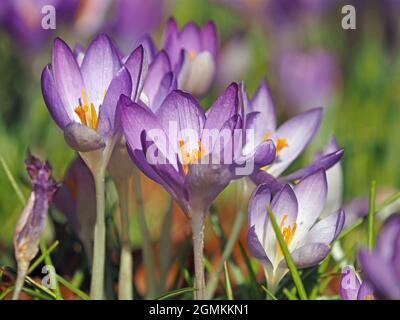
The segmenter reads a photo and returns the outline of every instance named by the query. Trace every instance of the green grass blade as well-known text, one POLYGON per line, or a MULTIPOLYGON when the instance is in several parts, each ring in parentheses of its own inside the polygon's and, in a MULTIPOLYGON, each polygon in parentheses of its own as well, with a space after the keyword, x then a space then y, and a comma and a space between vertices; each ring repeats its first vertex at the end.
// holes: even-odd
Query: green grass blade
POLYGON ((278 300, 277 298, 266 286, 262 285, 261 287, 272 300, 278 300))
POLYGON ((189 292, 194 292, 195 290, 195 289, 191 287, 186 287, 188 288, 184 288, 171 291, 155 299, 156 300, 166 300, 177 296, 182 295, 189 292))
POLYGON ((8 167, 3 157, 0 157, 0 162, 6 174, 6 175, 10 182, 14 190, 22 205, 24 206, 26 201, 24 196, 22 192, 8 167))
POLYGON ((57 281, 63 285, 70 290, 80 298, 83 300, 90 300, 90 297, 85 293, 77 288, 71 283, 59 275, 56 275, 57 281))
POLYGON ((360 218, 359 218, 350 225, 346 230, 342 231, 339 235, 335 240, 334 242, 336 242, 341 240, 344 238, 364 222, 364 218, 362 217, 360 218))
POLYGON ((373 250, 375 243, 375 210, 376 190, 376 182, 372 180, 371 184, 369 201, 368 222, 368 246, 370 250, 373 250))
MULTIPOLYGON (((58 282, 57 277, 55 277, 55 287, 56 299, 58 300, 63 300, 60 288, 58 282)), ((55 270, 52 260, 49 254, 45 254, 44 256, 44 260, 47 266, 50 266, 55 270)), ((44 240, 40 240, 40 249, 42 253, 42 254, 47 252, 48 250, 47 248, 44 240)))
POLYGON ((277 238, 279 244, 285 258, 287 265, 297 289, 299 294, 299 297, 303 300, 308 300, 307 295, 303 284, 298 271, 294 263, 281 232, 277 223, 274 215, 269 207, 267 207, 268 214, 277 238))
POLYGON ((257 281, 256 275, 251 264, 250 258, 248 256, 244 248, 242 243, 239 240, 239 247, 243 258, 247 268, 250 280, 250 282, 254 291, 257 295, 258 298, 261 298, 262 295, 260 291, 258 282, 257 281))
POLYGON ((394 194, 386 199, 380 204, 376 206, 376 212, 378 212, 382 210, 396 201, 400 199, 400 192, 398 192, 394 194))
POLYGON ((286 288, 285 287, 282 291, 285 296, 290 300, 298 300, 298 299, 291 291, 286 288))
POLYGON ((225 260, 224 265, 224 273, 226 284, 226 292, 228 300, 234 300, 231 283, 229 273, 227 266, 227 262, 225 260))
POLYGON ((28 271, 28 275, 29 274, 35 270, 46 258, 59 244, 59 241, 57 240, 47 249, 43 252, 42 252, 41 256, 34 261, 31 265, 28 271))

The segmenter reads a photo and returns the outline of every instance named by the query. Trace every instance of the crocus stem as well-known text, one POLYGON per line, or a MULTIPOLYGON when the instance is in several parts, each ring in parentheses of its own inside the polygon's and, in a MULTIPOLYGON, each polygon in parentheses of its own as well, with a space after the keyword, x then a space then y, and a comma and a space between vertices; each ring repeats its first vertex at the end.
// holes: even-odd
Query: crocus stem
POLYGON ((237 212, 236 217, 231 230, 230 236, 226 244, 221 258, 215 270, 211 275, 207 285, 206 296, 207 300, 212 298, 217 288, 219 277, 224 267, 224 262, 229 259, 233 250, 242 227, 246 219, 245 206, 247 199, 243 202, 243 196, 246 197, 248 190, 248 183, 247 179, 242 179, 242 181, 239 181, 237 185, 236 184, 238 194, 237 195, 238 202, 237 205, 237 212))
POLYGON ((25 279, 25 277, 27 273, 29 265, 28 263, 20 263, 18 266, 18 270, 17 279, 15 284, 13 293, 12 300, 18 300, 19 298, 20 293, 23 287, 25 279))
POLYGON ((119 275, 118 290, 118 296, 119 300, 133 300, 132 277, 133 263, 131 246, 129 236, 129 228, 130 224, 129 213, 130 213, 129 206, 129 186, 131 179, 128 175, 126 178, 116 181, 116 187, 118 192, 119 200, 121 223, 121 240, 122 244, 121 251, 119 275))
POLYGON ((104 277, 106 233, 105 226, 105 174, 104 170, 100 170, 93 173, 95 183, 96 195, 96 222, 94 234, 94 242, 93 259, 91 281, 90 297, 94 300, 102 300, 104 291, 104 277))
POLYGON ((168 208, 164 217, 160 239, 160 289, 162 293, 167 287, 166 281, 170 265, 171 259, 171 239, 170 235, 172 224, 173 203, 172 198, 170 198, 168 208))
POLYGON ((137 168, 135 168, 133 173, 135 192, 136 207, 138 218, 139 225, 139 229, 141 233, 142 239, 142 247, 143 261, 146 272, 147 294, 148 299, 156 297, 157 292, 157 286, 155 280, 155 275, 154 260, 152 248, 150 235, 146 221, 145 217, 143 200, 140 177, 140 174, 137 168))
POLYGON ((195 300, 205 300, 205 285, 204 262, 203 248, 204 246, 204 220, 205 214, 202 212, 196 212, 192 214, 191 220, 192 230, 193 248, 194 256, 195 278, 195 300))

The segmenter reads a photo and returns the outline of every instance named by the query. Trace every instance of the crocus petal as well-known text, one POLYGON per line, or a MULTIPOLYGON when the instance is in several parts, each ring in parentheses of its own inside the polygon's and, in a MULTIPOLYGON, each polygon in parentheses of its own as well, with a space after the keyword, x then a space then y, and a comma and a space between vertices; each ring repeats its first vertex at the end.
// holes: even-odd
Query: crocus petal
POLYGON ((149 34, 145 34, 138 42, 137 45, 143 46, 146 57, 145 59, 150 63, 152 62, 157 52, 157 49, 153 39, 149 34))
POLYGON ((279 181, 274 177, 268 173, 262 170, 258 171, 254 172, 250 177, 253 182, 257 185, 264 183, 268 185, 271 190, 272 194, 276 194, 284 185, 285 184, 279 181))
POLYGON ((79 116, 75 114, 74 109, 78 104, 82 94, 82 89, 84 89, 84 84, 79 67, 70 49, 63 40, 56 38, 53 45, 52 65, 56 87, 68 115, 70 119, 74 119, 80 123, 79 116))
POLYGON ((100 135, 104 137, 108 137, 112 136, 121 130, 120 118, 116 112, 118 100, 121 95, 122 94, 130 97, 132 88, 132 83, 130 74, 126 68, 122 67, 115 76, 110 84, 107 92, 102 106, 100 110, 99 116, 98 131, 100 135))
POLYGON ((261 243, 259 239, 255 230, 256 226, 254 224, 251 228, 250 226, 247 236, 247 243, 250 251, 252 255, 256 258, 260 260, 269 260, 261 243))
POLYGON ((368 250, 364 249, 360 249, 358 253, 358 258, 363 270, 363 274, 366 280, 373 286, 375 290, 381 294, 383 298, 388 299, 400 299, 400 287, 392 268, 388 263, 383 263, 382 259, 383 258, 375 254, 371 254, 368 250))
POLYGON ((187 57, 185 58, 186 62, 179 75, 178 81, 178 85, 181 89, 192 93, 197 96, 201 96, 207 91, 211 84, 214 77, 215 72, 216 68, 215 62, 212 56, 209 52, 204 51, 197 55, 195 59, 189 62, 189 58, 187 57))
POLYGON ((286 139, 287 145, 289 146, 281 150, 278 161, 270 166, 268 170, 273 176, 279 176, 299 155, 310 142, 311 141, 320 125, 322 109, 320 107, 301 114, 287 121, 275 132, 271 138, 274 140, 281 138, 286 139))
POLYGON ((178 142, 183 140, 187 152, 192 152, 192 150, 198 149, 201 135, 201 131, 205 122, 205 117, 204 112, 199 105, 198 101, 189 94, 178 90, 171 92, 157 111, 156 114, 166 132, 170 132, 171 126, 176 126, 178 141, 172 142, 176 144, 175 150, 179 149, 178 142))
POLYGON ((396 247, 396 241, 400 236, 400 216, 394 216, 387 221, 379 234, 376 244, 376 251, 383 260, 387 261, 391 261, 396 253, 395 250, 399 247, 396 247))
POLYGON ((148 59, 145 53, 142 45, 138 46, 129 56, 126 61, 124 65, 129 71, 131 77, 132 83, 132 88, 131 97, 133 101, 137 102, 138 99, 143 88, 145 76, 146 76, 148 67, 148 59))
POLYGON ((198 27, 195 23, 191 22, 188 22, 183 28, 179 34, 178 39, 179 37, 179 41, 184 48, 189 51, 193 51, 193 52, 197 53, 201 51, 201 46, 200 31, 198 27))
POLYGON ((265 79, 260 85, 250 102, 250 111, 255 112, 260 112, 259 116, 255 120, 252 128, 255 130, 255 139, 258 143, 262 141, 265 135, 271 135, 276 129, 276 113, 274 104, 270 90, 268 85, 265 79))
MULTIPOLYGON (((297 217, 298 207, 298 203, 294 192, 289 185, 285 185, 273 198, 271 204, 271 209, 275 217, 278 226, 295 228, 295 225, 297 217)), ((275 264, 282 259, 278 254, 278 246, 276 236, 271 223, 267 223, 264 241, 263 245, 269 259, 275 264)), ((290 250, 291 245, 290 243, 289 248, 290 250)))
POLYGON ((205 125, 205 129, 216 129, 220 130, 225 123, 238 111, 238 86, 236 83, 232 83, 217 99, 210 108, 207 114, 207 119, 205 125))
POLYGON ((282 178, 282 180, 287 182, 296 180, 301 179, 316 172, 320 170, 327 170, 331 168, 340 161, 344 154, 344 148, 339 150, 321 157, 309 165, 290 174, 282 178))
POLYGON ((352 266, 345 266, 342 270, 341 274, 340 283, 340 295, 342 300, 357 300, 358 293, 360 288, 361 282, 358 275, 352 266))
POLYGON ((201 30, 202 49, 207 51, 211 53, 214 58, 215 59, 216 59, 218 47, 218 41, 217 30, 214 22, 212 21, 208 21, 203 27, 201 30))
POLYGON ((160 83, 166 74, 171 71, 171 66, 170 61, 165 51, 160 51, 156 56, 153 62, 150 64, 147 76, 144 84, 143 91, 146 96, 147 101, 143 101, 154 111, 153 106, 154 97, 156 96, 160 83))
MULTIPOLYGON (((291 254, 293 260, 297 268, 307 268, 316 265, 322 261, 327 255, 330 251, 329 246, 319 243, 315 243, 311 244, 308 244, 294 250, 291 254)), ((286 267, 286 261, 284 260, 280 262, 280 267, 286 267)))
POLYGON ((172 36, 176 36, 178 32, 178 29, 177 24, 174 18, 170 17, 172 18, 169 18, 166 24, 166 26, 164 30, 163 39, 163 46, 164 48, 167 44, 168 46, 168 42, 171 37, 172 36))
POLYGON ((267 217, 268 217, 267 209, 270 205, 271 197, 271 193, 269 189, 269 186, 265 184, 260 184, 255 190, 252 194, 250 198, 248 208, 248 221, 249 227, 254 227, 254 231, 261 241, 265 238, 266 224, 268 221, 267 217))
POLYGON ((151 104, 151 109, 155 112, 156 112, 170 92, 177 89, 177 83, 175 75, 171 72, 167 72, 164 76, 159 85, 156 95, 155 95, 151 104))
POLYGON ((42 73, 41 80, 42 91, 44 100, 47 107, 50 113, 58 126, 63 129, 72 121, 67 112, 58 93, 54 79, 51 65, 47 65, 42 73))
POLYGON ((311 226, 315 223, 322 211, 326 202, 327 192, 327 183, 325 171, 321 170, 301 180, 294 188, 295 193, 299 204, 299 211, 297 219, 298 229, 295 239, 300 240, 307 233, 311 226))
MULTIPOLYGON (((88 98, 94 105, 97 109, 101 105, 111 82, 115 75, 121 67, 121 63, 118 52, 111 40, 104 34, 100 34, 90 45, 86 52, 81 69, 88 98)), ((82 86, 79 90, 83 90, 82 86)))
POLYGON ((322 243, 328 245, 338 236, 342 229, 344 224, 345 218, 345 214, 342 208, 336 212, 331 214, 325 218, 316 223, 310 230, 307 234, 304 240, 303 244, 312 243, 322 243))
POLYGON ((373 289, 371 285, 366 281, 364 281, 361 285, 358 293, 357 300, 375 300, 374 290, 373 289))

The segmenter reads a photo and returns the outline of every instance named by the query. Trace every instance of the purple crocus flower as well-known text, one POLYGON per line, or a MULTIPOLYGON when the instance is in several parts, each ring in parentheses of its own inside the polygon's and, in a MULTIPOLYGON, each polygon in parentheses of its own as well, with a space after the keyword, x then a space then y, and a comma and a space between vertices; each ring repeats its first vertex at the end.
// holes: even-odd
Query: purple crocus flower
POLYGON ((375 300, 374 292, 370 285, 366 281, 362 282, 360 277, 358 273, 357 273, 352 266, 344 266, 342 270, 340 282, 340 296, 342 300, 375 300))
POLYGON ((226 150, 216 150, 212 149, 218 144, 206 140, 205 132, 213 130, 219 133, 225 129, 229 134, 229 141, 223 143, 230 144, 234 138, 234 130, 242 130, 242 121, 239 113, 238 90, 237 84, 231 84, 215 102, 206 115, 196 99, 189 94, 178 90, 171 92, 157 110, 153 112, 149 109, 134 103, 123 97, 120 100, 119 104, 123 128, 132 160, 148 176, 162 185, 178 201, 185 212, 190 216, 194 212, 199 211, 203 212, 207 211, 212 201, 227 185, 233 179, 238 177, 234 170, 252 159, 257 167, 271 162, 275 157, 275 149, 271 140, 265 141, 255 153, 251 153, 245 158, 233 155, 231 159, 222 159, 217 163, 203 163, 202 159, 217 159, 216 153, 222 153, 226 150), (149 163, 146 153, 152 145, 165 157, 166 163, 149 163), (153 141, 149 135, 153 129, 157 129, 166 136, 164 140, 153 141), (170 125, 177 123, 177 136, 170 135, 170 125), (194 136, 184 137, 184 130, 193 130, 194 136), (227 165, 222 161, 228 161, 227 165))
POLYGON ((252 99, 248 99, 243 87, 241 93, 243 101, 246 121, 246 130, 250 130, 253 134, 248 136, 249 138, 244 149, 244 153, 253 152, 266 140, 271 139, 275 142, 277 152, 275 161, 270 165, 255 173, 252 178, 256 184, 265 183, 269 183, 274 192, 281 188, 282 183, 293 181, 304 177, 321 169, 327 170, 340 160, 343 154, 343 149, 336 150, 315 160, 312 164, 293 173, 285 177, 280 177, 283 172, 292 164, 305 148, 312 140, 318 129, 321 121, 322 109, 318 108, 313 109, 296 116, 288 120, 279 127, 277 125, 276 113, 271 93, 266 81, 263 81, 257 90, 252 99))
POLYGON ((309 53, 302 52, 297 50, 289 50, 281 53, 277 59, 276 66, 279 85, 286 104, 290 113, 306 111, 313 106, 329 106, 332 102, 339 79, 339 68, 335 57, 330 53, 325 50, 317 49, 309 53))
POLYGON ((358 258, 362 268, 364 277, 371 285, 378 297, 384 299, 392 299, 396 300, 400 299, 400 216, 397 215, 390 218, 380 232, 377 240, 375 249, 371 252, 366 249, 360 249, 358 253, 358 258))
POLYGON ((306 268, 317 264, 324 259, 330 250, 329 246, 342 230, 345 218, 343 210, 339 210, 323 219, 319 219, 326 202, 327 194, 327 184, 325 171, 321 170, 301 180, 294 188, 287 184, 273 198, 268 184, 260 184, 253 193, 250 200, 248 209, 249 217, 248 245, 251 252, 264 266, 267 281, 271 288, 275 288, 288 270, 284 257, 278 243, 267 213, 267 207, 271 208, 280 227, 283 236, 295 263, 298 268, 306 268))
POLYGON ((14 243, 15 255, 18 266, 18 277, 14 293, 13 299, 18 299, 19 293, 22 287, 25 276, 31 261, 37 254, 39 247, 39 241, 45 225, 48 209, 48 205, 58 188, 57 184, 51 175, 51 165, 47 162, 43 163, 36 157, 29 155, 25 162, 26 167, 32 183, 32 191, 26 205, 21 214, 17 222, 16 229, 14 235, 14 243))
POLYGON ((266 141, 257 151, 244 157, 236 151, 241 151, 241 145, 243 124, 239 111, 238 85, 233 82, 214 103, 206 115, 196 99, 189 94, 178 90, 172 91, 166 98, 159 108, 154 112, 148 108, 135 103, 123 95, 120 99, 118 107, 121 113, 122 125, 130 155, 135 164, 150 178, 162 185, 178 202, 191 221, 192 225, 197 295, 197 299, 205 299, 205 288, 203 258, 203 232, 205 215, 214 199, 231 181, 240 175, 239 170, 243 164, 251 163, 258 167, 271 163, 275 157, 275 149, 271 140, 266 141))
POLYGON ((74 149, 79 152, 91 170, 98 170, 100 166, 105 167, 111 154, 115 139, 118 135, 120 126, 115 112, 118 99, 121 94, 131 96, 132 88, 132 81, 129 71, 122 63, 118 50, 106 35, 100 34, 91 44, 84 54, 81 66, 80 67, 70 48, 59 37, 54 41, 52 57, 52 63, 46 66, 42 74, 42 91, 45 102, 50 113, 57 124, 63 130, 66 142, 74 149))
POLYGON ((178 77, 178 88, 191 93, 197 96, 203 95, 209 88, 214 78, 216 70, 216 65, 218 42, 216 28, 214 22, 210 21, 205 24, 201 29, 195 24, 191 22, 187 24, 179 31, 175 20, 171 17, 168 21, 165 29, 163 47, 170 59, 173 69, 178 77))

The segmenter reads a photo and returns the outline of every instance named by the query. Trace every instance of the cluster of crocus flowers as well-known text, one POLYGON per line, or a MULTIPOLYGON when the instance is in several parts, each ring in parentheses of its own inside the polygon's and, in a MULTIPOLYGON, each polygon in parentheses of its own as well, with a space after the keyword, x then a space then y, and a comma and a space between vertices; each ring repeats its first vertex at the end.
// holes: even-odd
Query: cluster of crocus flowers
POLYGON ((360 249, 358 255, 359 260, 363 273, 364 278, 369 282, 372 288, 378 297, 384 299, 392 299, 396 300, 400 299, 400 217, 396 215, 390 218, 380 232, 377 240, 375 249, 371 252, 367 249, 360 249))
POLYGON ((366 281, 362 281, 359 275, 352 266, 345 266, 342 270, 340 282, 340 296, 342 300, 375 300, 374 292, 370 285, 366 281))
POLYGON ((267 213, 267 207, 271 208, 287 246, 295 264, 299 268, 306 268, 317 264, 324 259, 330 250, 330 245, 342 230, 345 218, 343 210, 339 210, 322 219, 319 219, 325 205, 327 196, 327 184, 325 171, 321 170, 304 178, 293 187, 288 184, 284 185, 280 191, 272 195, 268 184, 260 184, 253 193, 249 202, 249 220, 248 243, 250 251, 263 265, 267 282, 272 290, 276 289, 280 281, 289 270, 267 213))
MULTIPOLYGON (((326 200, 327 190, 325 171, 340 160, 344 150, 338 149, 317 159, 308 166, 285 177, 280 176, 301 153, 315 135, 321 120, 321 107, 296 116, 278 127, 272 98, 266 82, 262 83, 252 99, 248 99, 244 86, 233 83, 225 89, 205 113, 196 97, 203 96, 210 86, 216 69, 217 38, 214 24, 210 21, 201 28, 192 23, 186 24, 180 32, 172 18, 167 25, 164 37, 163 49, 158 52, 151 38, 146 36, 131 54, 124 56, 106 35, 100 34, 87 49, 77 46, 73 52, 62 40, 56 39, 53 46, 52 63, 45 67, 42 76, 42 91, 47 108, 57 124, 63 130, 65 139, 69 146, 77 151, 91 172, 96 193, 96 224, 94 230, 94 239, 91 295, 94 300, 103 298, 105 230, 104 178, 106 169, 110 170, 118 190, 123 221, 128 221, 126 207, 128 179, 134 169, 129 160, 147 176, 164 187, 179 204, 191 222, 193 237, 196 298, 205 299, 205 281, 203 255, 204 221, 209 208, 217 196, 234 180, 249 176, 259 185, 251 198, 249 209, 249 244, 255 256, 263 262, 268 282, 275 286, 287 272, 281 249, 277 243, 266 214, 266 208, 270 206, 277 219, 286 242, 298 267, 305 267, 318 263, 330 250, 329 245, 341 230, 344 222, 344 212, 340 210, 319 221, 326 200), (301 181, 293 187, 288 182, 301 181)), ((67 175, 63 193, 80 200, 86 187, 76 188, 67 175)), ((120 289, 126 298, 132 297, 130 290, 120 289)), ((130 262, 120 269, 129 272, 132 268, 130 262)), ((124 242, 129 242, 126 224, 124 242)), ((129 245, 125 250, 125 258, 131 253, 129 245)))
POLYGON ((22 211, 17 223, 14 238, 14 243, 15 255, 18 266, 18 278, 14 290, 13 299, 17 299, 22 288, 25 277, 30 263, 37 253, 39 249, 39 244, 40 238, 45 226, 49 203, 59 187, 51 175, 51 165, 47 162, 43 163, 36 157, 29 155, 25 162, 26 168, 31 179, 32 191, 25 207, 22 211))

